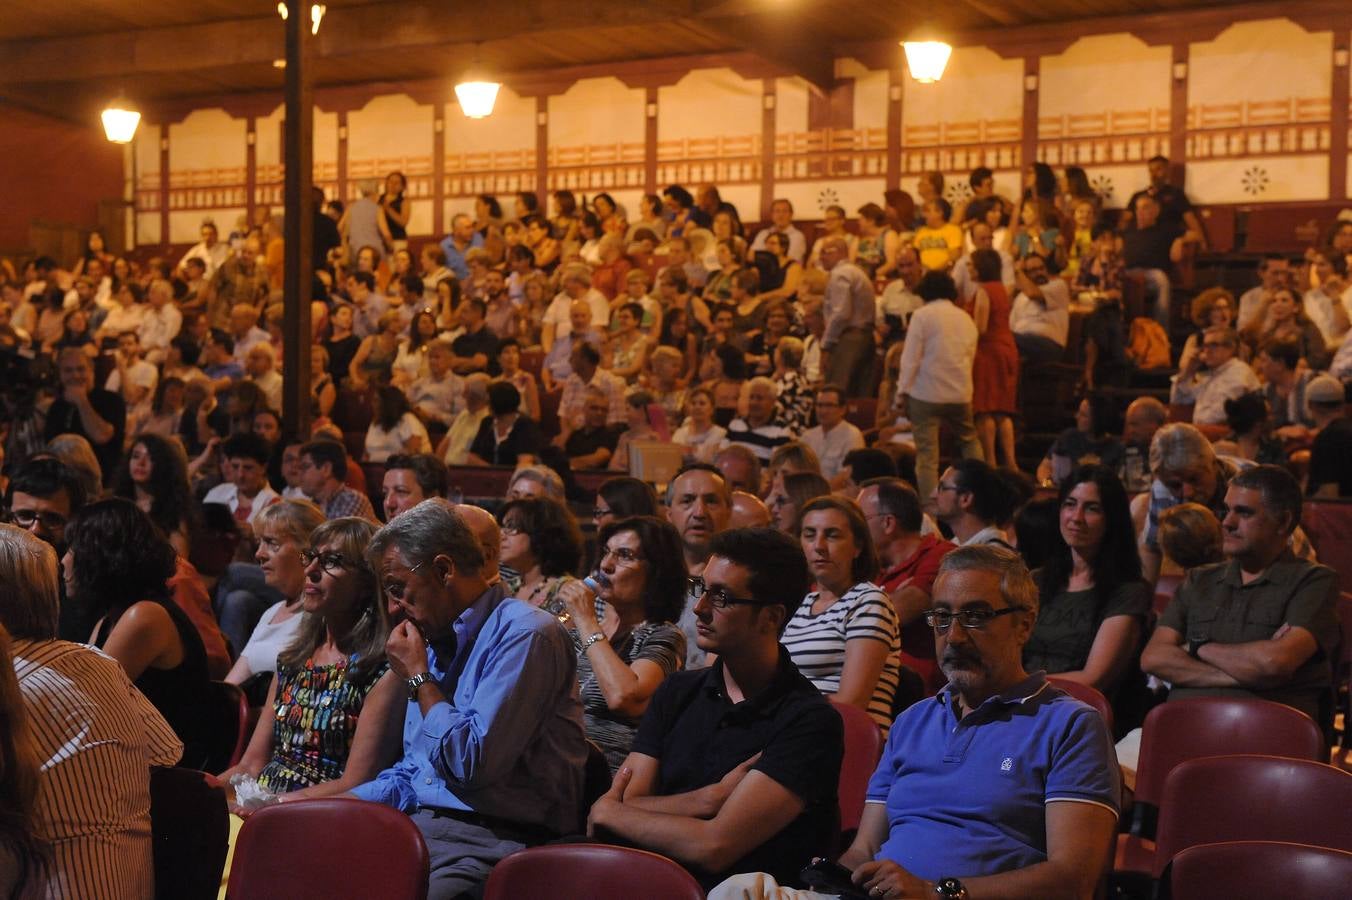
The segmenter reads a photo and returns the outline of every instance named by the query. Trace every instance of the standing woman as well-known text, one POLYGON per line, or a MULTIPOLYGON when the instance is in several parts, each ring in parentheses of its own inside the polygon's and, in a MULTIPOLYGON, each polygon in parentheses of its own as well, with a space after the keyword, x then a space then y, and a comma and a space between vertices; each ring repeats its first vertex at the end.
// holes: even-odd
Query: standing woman
POLYGON ((971 311, 980 337, 973 363, 973 413, 986 460, 995 466, 997 441, 1004 468, 1017 471, 1013 417, 1018 411, 1017 393, 1019 369, 1018 351, 1009 322, 1011 302, 1001 278, 1002 259, 995 250, 978 248, 971 253, 970 264, 977 287, 971 311))
POLYGON ((599 569, 605 580, 598 594, 581 581, 573 580, 558 591, 571 617, 572 635, 579 652, 577 676, 587 737, 601 748, 614 774, 630 751, 639 722, 652 697, 665 678, 680 669, 685 658, 686 639, 676 623, 685 607, 687 588, 687 571, 679 535, 671 524, 654 516, 637 516, 604 526, 598 539, 601 550, 599 569), (614 633, 608 635, 594 615, 599 599, 614 611, 614 633))
POLYGON ((411 205, 406 198, 407 181, 403 173, 395 170, 386 176, 384 192, 378 198, 378 203, 387 225, 393 251, 406 250, 408 245, 406 229, 411 215, 411 205))
POLYGON ((866 520, 855 502, 834 495, 815 499, 803 507, 798 535, 818 590, 808 593, 788 623, 781 640, 799 671, 834 702, 852 705, 870 714, 885 734, 892 722, 891 707, 899 682, 899 622, 889 597, 872 580, 878 573, 878 560, 866 520))
POLYGON ((222 783, 238 772, 255 778, 263 789, 291 800, 337 795, 369 780, 399 757, 404 701, 403 685, 389 667, 383 648, 390 629, 376 575, 363 553, 377 527, 361 518, 345 517, 324 522, 310 535, 310 545, 302 554, 305 575, 299 627, 294 641, 279 655, 277 671, 248 748, 239 764, 217 777, 222 783))
POLYGON ((1143 630, 1151 605, 1151 592, 1144 581, 1127 496, 1114 468, 1092 464, 1078 469, 1060 487, 1059 539, 1046 563, 1033 575, 1039 587, 1040 607, 1033 631, 1023 651, 1024 664, 1030 671, 1041 669, 1067 679, 1091 685, 1112 699, 1139 653, 1143 630))
POLYGON ((562 585, 572 580, 581 562, 584 545, 582 536, 573 514, 559 501, 549 497, 510 499, 501 512, 500 562, 517 573, 516 583, 512 587, 512 596, 557 615, 566 610, 557 596, 562 585))
POLYGON ((145 513, 129 500, 114 498, 86 506, 67 527, 68 548, 61 564, 68 595, 98 619, 89 642, 119 662, 137 688, 152 702, 185 745, 183 763, 196 768, 205 761, 210 729, 206 700, 209 680, 207 658, 202 640, 188 616, 170 598, 167 582, 176 573, 174 550, 145 513))
POLYGON ((193 497, 188 479, 186 454, 179 441, 156 434, 142 434, 133 442, 126 465, 121 468, 114 490, 116 496, 133 501, 167 537, 177 554, 186 560, 190 555, 190 539, 193 532, 198 506, 193 497))

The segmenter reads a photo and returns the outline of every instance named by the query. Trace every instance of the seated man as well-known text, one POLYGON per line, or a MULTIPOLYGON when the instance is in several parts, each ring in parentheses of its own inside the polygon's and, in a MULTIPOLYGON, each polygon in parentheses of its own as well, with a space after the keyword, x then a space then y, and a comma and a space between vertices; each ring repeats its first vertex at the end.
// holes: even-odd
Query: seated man
POLYGON ((154 895, 149 783, 150 766, 175 766, 184 748, 170 726, 129 680, 121 664, 91 647, 57 639, 59 577, 56 552, 39 537, 12 525, 0 525, 0 622, 13 638, 14 669, 28 719, 28 732, 41 772, 36 807, 37 829, 51 849, 44 880, 48 897, 149 897, 154 895))
POLYGON ((1337 575, 1332 569, 1293 556, 1288 543, 1300 520, 1302 499, 1297 482, 1285 469, 1264 465, 1242 471, 1229 480, 1222 523, 1223 549, 1229 561, 1190 570, 1162 617, 1141 658, 1142 670, 1172 684, 1169 700, 1198 696, 1246 696, 1276 701, 1302 710, 1320 724, 1328 724, 1333 655, 1340 637, 1335 611, 1338 595, 1337 575))
POLYGON ((792 440, 793 434, 788 427, 775 420, 776 386, 769 377, 759 376, 748 381, 746 393, 746 416, 732 419, 727 429, 726 446, 736 444, 744 445, 763 463, 768 462, 771 454, 775 448, 792 440))
POLYGON ((708 887, 733 874, 765 870, 790 880, 815 856, 828 852, 837 818, 836 786, 843 753, 842 721, 818 691, 796 669, 778 638, 811 579, 799 542, 770 529, 745 529, 720 533, 711 542, 709 559, 697 584, 698 648, 719 657, 712 667, 670 675, 654 695, 638 729, 631 752, 607 792, 590 810, 589 832, 615 838, 672 857, 687 867, 708 887))
MULTIPOLYGON (((864 894, 879 898, 990 897, 1012 898, 1091 897, 1109 858, 1119 810, 1120 774, 1106 724, 1095 710, 1050 686, 1041 672, 1030 675, 1022 667, 1022 651, 1037 617, 1039 594, 1030 573, 1015 552, 991 545, 958 548, 943 559, 934 588, 934 608, 926 614, 934 629, 935 651, 949 684, 933 699, 913 704, 898 718, 868 788, 866 804, 855 841, 838 860, 864 894)), ((710 900, 750 897, 788 898, 762 875, 734 879, 710 892, 710 900)))
POLYGON ((586 391, 584 413, 582 426, 571 432, 563 447, 572 468, 576 470, 603 469, 611 459, 621 435, 626 429, 623 424, 607 424, 610 408, 608 395, 601 389, 589 386, 586 391))
POLYGON ((1010 315, 1010 327, 1013 332, 1021 360, 1026 363, 1049 363, 1061 360, 1064 355, 1069 335, 1069 288, 1064 280, 1051 274, 1041 256, 1032 255, 1015 266, 1015 281, 1018 292, 1014 298, 1010 315))
POLYGON ((1237 336, 1233 329, 1226 327, 1212 327, 1204 331, 1201 352, 1192 358, 1186 367, 1174 377, 1170 400, 1173 404, 1194 404, 1192 422, 1197 425, 1226 425, 1225 401, 1252 392, 1262 390, 1254 371, 1238 357, 1239 344, 1237 336))
POLYGON ((449 475, 445 462, 431 454, 393 454, 386 460, 382 486, 383 506, 387 521, 427 499, 434 497, 446 497, 449 489, 449 475))
POLYGON ((482 887, 496 861, 515 851, 574 831, 579 823, 587 748, 575 682, 576 654, 567 634, 550 614, 507 596, 504 586, 487 584, 483 548, 464 518, 444 500, 432 498, 401 514, 374 535, 366 554, 381 576, 388 597, 408 617, 391 632, 385 648, 392 668, 408 685, 410 701, 405 718, 403 759, 351 794, 405 810, 424 834, 431 860, 429 898, 447 900, 482 887))
POLYGON ((105 482, 111 482, 122 453, 127 416, 125 403, 118 394, 93 386, 94 375, 92 363, 80 347, 65 347, 58 353, 57 361, 60 389, 46 416, 43 438, 48 441, 61 434, 78 434, 89 441, 105 475, 105 482))
POLYGON ((231 479, 211 489, 203 499, 203 503, 221 504, 228 507, 237 524, 251 526, 259 512, 279 499, 279 495, 272 489, 267 480, 267 464, 271 454, 271 448, 266 440, 251 433, 240 433, 229 436, 220 446, 231 479))
POLYGON ((300 464, 301 486, 307 497, 322 509, 327 519, 354 516, 377 522, 371 503, 365 494, 346 485, 349 462, 345 448, 337 440, 319 439, 308 442, 302 447, 300 464))
POLYGON ((1180 223, 1160 221, 1161 210, 1160 203, 1153 197, 1139 193, 1134 199, 1135 227, 1124 231, 1122 237, 1122 258, 1127 271, 1142 274, 1145 279, 1147 300, 1153 300, 1153 317, 1167 330, 1169 326, 1170 281, 1183 257, 1185 243, 1200 243, 1200 234, 1189 231, 1180 223))

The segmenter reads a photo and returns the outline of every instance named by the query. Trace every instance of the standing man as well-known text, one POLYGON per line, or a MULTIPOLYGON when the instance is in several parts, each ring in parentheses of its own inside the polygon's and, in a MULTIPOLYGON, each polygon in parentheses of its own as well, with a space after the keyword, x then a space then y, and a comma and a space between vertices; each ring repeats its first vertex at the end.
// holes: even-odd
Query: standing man
POLYGON ((504 587, 487 583, 483 548, 464 518, 445 501, 434 498, 400 514, 372 537, 366 556, 381 577, 387 595, 407 618, 392 630, 385 649, 392 669, 407 685, 410 702, 405 716, 403 759, 351 793, 361 799, 384 803, 407 812, 426 839, 431 863, 429 898, 447 900, 481 888, 496 863, 510 853, 575 831, 582 809, 583 772, 587 749, 576 685, 576 653, 566 633, 549 613, 508 597, 504 587))
POLYGON ((983 458, 983 451, 975 430, 972 411, 972 367, 979 335, 972 318, 955 304, 956 288, 952 278, 944 272, 927 272, 919 282, 918 292, 925 304, 913 314, 902 354, 894 407, 911 420, 917 449, 916 466, 918 489, 922 497, 929 497, 935 489, 938 473, 940 424, 947 423, 952 430, 965 457, 983 458))
POLYGON ((93 387, 93 371, 89 359, 80 347, 66 347, 61 350, 57 360, 61 391, 48 410, 43 438, 48 441, 61 434, 78 434, 89 441, 100 464, 106 485, 111 483, 117 473, 122 451, 127 416, 125 403, 115 392, 93 387))
POLYGON ((211 328, 230 328, 233 311, 239 305, 257 306, 267 299, 270 287, 268 272, 265 266, 258 261, 260 246, 256 238, 245 239, 238 254, 228 260, 210 277, 205 291, 204 306, 211 328))
MULTIPOLYGON (((668 485, 666 496, 667 518, 680 534, 687 569, 692 577, 701 575, 709 556, 709 548, 715 536, 727 528, 732 508, 730 488, 722 473, 710 464, 696 463, 683 467, 668 485)), ((693 609, 700 599, 692 594, 687 597, 687 603, 679 624, 687 639, 686 670, 706 666, 707 653, 698 646, 697 621, 693 609)))
POLYGON ((1198 696, 1242 696, 1271 700, 1300 709, 1326 729, 1331 723, 1330 693, 1333 660, 1340 633, 1335 611, 1338 595, 1337 575, 1332 569, 1293 556, 1289 543, 1301 517, 1302 497, 1296 479, 1279 466, 1262 465, 1241 472, 1230 479, 1225 496, 1226 512, 1222 520, 1223 550, 1230 560, 1191 570, 1162 616, 1141 658, 1141 669, 1171 684, 1169 700, 1198 696))
POLYGON ((849 246, 843 237, 833 236, 824 240, 820 254, 821 264, 828 274, 823 309, 825 317, 825 331, 822 338, 822 364, 827 380, 843 387, 849 397, 867 394, 870 387, 876 350, 874 336, 876 305, 872 281, 862 269, 849 260, 849 246))

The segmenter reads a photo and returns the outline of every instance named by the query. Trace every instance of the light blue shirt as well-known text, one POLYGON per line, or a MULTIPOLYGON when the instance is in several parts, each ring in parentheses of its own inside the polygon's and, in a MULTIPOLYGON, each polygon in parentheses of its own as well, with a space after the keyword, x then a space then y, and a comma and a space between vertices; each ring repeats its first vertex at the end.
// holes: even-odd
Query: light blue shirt
POLYGON ((573 833, 579 823, 587 748, 576 682, 576 656, 572 641, 553 615, 507 596, 502 585, 494 585, 454 622, 455 649, 440 645, 451 658, 439 659, 436 648, 428 646, 428 667, 449 701, 436 704, 425 718, 417 701, 410 701, 405 717, 402 760, 352 792, 359 798, 383 803, 411 813, 422 806, 466 810, 524 825, 545 827, 558 834, 573 833))
POLYGON ((448 236, 441 242, 440 246, 446 256, 446 266, 462 281, 471 275, 464 254, 471 249, 482 247, 484 242, 483 236, 476 231, 465 251, 461 251, 457 246, 453 236, 448 236))

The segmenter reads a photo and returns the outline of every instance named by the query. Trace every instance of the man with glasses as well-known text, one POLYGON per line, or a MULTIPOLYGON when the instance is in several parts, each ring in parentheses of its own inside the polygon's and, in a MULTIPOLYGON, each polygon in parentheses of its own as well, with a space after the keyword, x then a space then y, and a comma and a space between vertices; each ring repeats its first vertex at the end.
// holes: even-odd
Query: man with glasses
MULTIPOLYGON (((64 535, 66 524, 87 503, 86 493, 78 474, 53 457, 28 460, 15 471, 9 482, 5 498, 10 522, 30 532, 54 548, 58 562, 67 550, 64 535)), ((65 602, 65 579, 59 579, 60 600, 58 633, 62 639, 83 642, 89 639, 95 620, 78 605, 65 602)))
POLYGON ((719 658, 707 669, 674 673, 657 689, 639 726, 631 751, 608 792, 592 806, 588 830, 598 838, 610 837, 669 856, 686 866, 707 888, 736 873, 766 871, 788 881, 813 858, 829 851, 836 818, 836 788, 843 752, 842 722, 820 693, 798 672, 778 638, 811 579, 799 542, 771 529, 741 529, 714 536, 702 575, 693 579, 700 648, 719 658))
POLYGON ((1022 360, 1027 363, 1051 363, 1062 359, 1068 341, 1070 293, 1066 281, 1052 275, 1045 260, 1041 257, 1033 255, 1015 264, 1015 281, 1018 292, 1011 307, 1010 324, 1022 360))
POLYGON ((429 499, 396 517, 373 536, 365 554, 380 575, 388 599, 400 607, 407 619, 393 628, 385 648, 392 669, 408 688, 402 759, 351 793, 361 799, 384 803, 407 812, 426 838, 431 866, 429 897, 441 900, 479 891, 496 862, 514 851, 576 831, 582 809, 583 771, 588 752, 576 683, 576 652, 567 633, 549 613, 507 596, 505 588, 486 581, 483 547, 463 515, 443 499, 429 499))
POLYGON ((1262 389, 1253 369, 1238 358, 1238 336, 1232 328, 1218 326, 1204 330, 1201 352, 1191 357, 1184 369, 1174 376, 1170 399, 1171 404, 1193 404, 1193 424, 1198 425, 1226 425, 1225 401, 1262 389))
MULTIPOLYGON (((975 546, 956 549, 944 558, 934 585, 933 606, 925 615, 934 632, 935 651, 948 683, 935 697, 912 705, 896 720, 866 794, 866 803, 855 841, 838 860, 861 891, 878 900, 930 898, 1091 896, 1110 857, 1119 810, 1120 775, 1107 725, 1096 711, 1048 684, 1043 673, 1024 671, 1021 654, 1037 618, 1039 590, 1019 555, 1003 547, 975 546)), ((715 888, 709 898, 794 897, 757 876, 715 888)))
POLYGON ((864 448, 865 442, 862 433, 856 426, 845 420, 845 392, 837 384, 825 384, 817 392, 815 402, 818 424, 803 433, 800 440, 814 451, 820 463, 821 473, 828 481, 835 479, 839 473, 845 457, 852 450, 864 448))
POLYGON ((953 543, 959 546, 990 543, 1010 547, 1007 534, 1000 528, 1000 523, 1008 521, 1013 515, 1015 500, 1012 490, 994 469, 979 459, 957 460, 943 472, 931 497, 936 518, 948 525, 953 534, 953 543))
POLYGON ((378 522, 371 504, 367 496, 345 485, 348 461, 346 449, 338 441, 321 439, 308 442, 301 449, 300 472, 300 485, 306 496, 322 509, 327 519, 354 516, 378 522))

